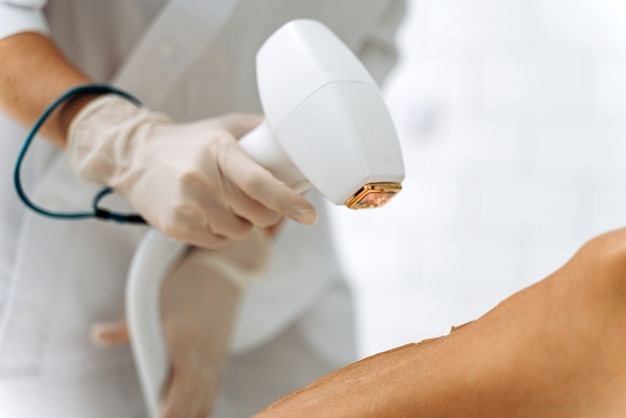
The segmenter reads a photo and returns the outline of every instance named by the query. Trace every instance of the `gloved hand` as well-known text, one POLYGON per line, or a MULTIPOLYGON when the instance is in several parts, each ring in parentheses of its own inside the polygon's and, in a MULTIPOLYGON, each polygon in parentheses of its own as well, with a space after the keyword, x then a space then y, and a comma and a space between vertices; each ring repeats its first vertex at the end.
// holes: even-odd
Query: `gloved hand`
MULTIPOLYGON (((170 373, 164 391, 161 418, 206 418, 217 394, 222 371, 228 357, 229 342, 235 319, 238 302, 242 288, 246 281, 261 273, 269 258, 272 236, 266 231, 255 227, 253 233, 244 240, 232 242, 223 248, 215 251, 193 248, 176 270, 165 280, 161 289, 161 317, 170 363, 170 373)), ((100 346, 112 346, 128 341, 129 335, 126 322, 122 321, 95 324, 91 331, 91 339, 100 346)))
POLYGON ((107 95, 95 99, 84 107, 73 119, 68 131, 67 149, 70 160, 76 172, 85 180, 97 182, 110 186, 126 197, 149 223, 174 239, 205 248, 218 248, 231 239, 241 239, 249 233, 252 225, 271 226, 284 216, 305 224, 314 224, 317 217, 315 209, 309 202, 248 157, 238 144, 236 140, 260 123, 260 116, 234 114, 187 124, 174 124, 165 115, 140 108, 117 96, 107 95))

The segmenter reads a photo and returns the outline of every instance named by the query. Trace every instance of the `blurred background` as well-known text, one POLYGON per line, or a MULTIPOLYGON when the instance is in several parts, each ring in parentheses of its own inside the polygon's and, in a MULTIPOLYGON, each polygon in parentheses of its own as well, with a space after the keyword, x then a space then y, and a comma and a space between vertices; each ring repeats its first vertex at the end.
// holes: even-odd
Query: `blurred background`
POLYGON ((477 318, 510 294, 545 277, 567 261, 584 242, 600 233, 626 225, 626 2, 622 0, 409 0, 409 10, 397 38, 402 58, 383 89, 401 138, 407 173, 403 191, 383 209, 355 212, 336 207, 331 210, 337 233, 337 244, 356 295, 359 345, 362 356, 449 332, 449 327, 477 318))

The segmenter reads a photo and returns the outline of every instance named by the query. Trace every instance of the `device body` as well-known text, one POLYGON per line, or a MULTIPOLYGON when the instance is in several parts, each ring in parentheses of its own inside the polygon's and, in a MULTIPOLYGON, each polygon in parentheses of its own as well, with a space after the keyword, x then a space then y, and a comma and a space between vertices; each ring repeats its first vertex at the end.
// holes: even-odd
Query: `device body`
MULTIPOLYGON (((367 207, 380 206, 400 190, 400 183, 405 176, 401 150, 393 122, 376 83, 357 57, 327 28, 319 22, 308 20, 295 20, 286 24, 268 38, 257 54, 257 83, 265 117, 264 123, 239 141, 241 146, 258 162, 299 192, 312 185, 334 204, 345 205, 367 185, 372 189, 387 194, 378 202, 367 200, 360 203, 367 207)), ((356 200, 348 207, 361 208, 356 200)))
MULTIPOLYGON (((354 208, 382 206, 400 190, 400 183, 404 177, 404 169, 400 147, 394 126, 378 86, 354 54, 327 28, 319 22, 308 20, 296 20, 285 24, 266 41, 257 54, 257 83, 265 117, 262 124, 240 140, 240 144, 252 158, 300 193, 313 186, 333 203, 354 208)), ((174 242, 158 231, 150 231, 140 245, 133 259, 127 284, 126 304, 133 351, 143 391, 151 416, 158 416, 159 399, 168 370, 168 358, 159 318, 158 300, 161 283, 178 263, 185 262, 186 244, 174 242)))

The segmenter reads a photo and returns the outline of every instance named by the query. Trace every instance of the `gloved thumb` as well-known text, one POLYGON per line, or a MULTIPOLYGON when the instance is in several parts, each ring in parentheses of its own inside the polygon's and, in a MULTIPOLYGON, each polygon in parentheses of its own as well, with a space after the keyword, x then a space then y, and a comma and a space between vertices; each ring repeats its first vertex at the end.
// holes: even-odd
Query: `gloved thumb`
POLYGON ((213 119, 213 122, 220 127, 229 131, 237 140, 261 124, 264 118, 263 115, 247 113, 230 113, 213 119))
POLYGON ((130 337, 128 327, 126 320, 122 319, 117 321, 99 322, 92 325, 89 333, 92 343, 100 347, 107 348, 129 343, 130 337))

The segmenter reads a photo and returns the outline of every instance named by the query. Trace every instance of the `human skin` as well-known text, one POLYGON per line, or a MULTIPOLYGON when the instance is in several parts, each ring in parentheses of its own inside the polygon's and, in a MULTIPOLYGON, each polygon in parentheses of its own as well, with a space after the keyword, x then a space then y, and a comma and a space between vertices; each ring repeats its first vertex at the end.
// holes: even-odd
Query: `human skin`
POLYGON ((530 417, 555 418, 626 417, 626 257, 626 229, 620 229, 595 238, 587 243, 560 269, 543 280, 511 296, 482 317, 444 337, 407 345, 370 357, 339 370, 280 400, 258 414, 256 418, 305 417, 465 417, 530 417))
MULTIPOLYGON (((0 77, 0 109, 24 126, 31 126, 51 103, 72 87, 93 83, 93 81, 67 59, 52 39, 41 34, 32 32, 25 32, 0 39, 0 77)), ((68 128, 73 117, 90 101, 97 96, 85 95, 68 100, 53 113, 42 127, 41 131, 48 140, 61 148, 65 148, 68 128)))

